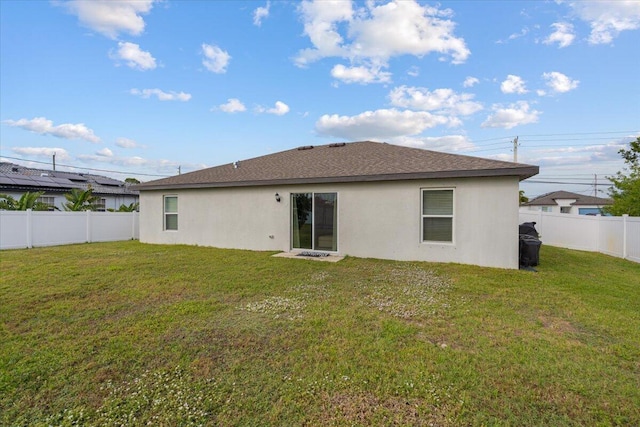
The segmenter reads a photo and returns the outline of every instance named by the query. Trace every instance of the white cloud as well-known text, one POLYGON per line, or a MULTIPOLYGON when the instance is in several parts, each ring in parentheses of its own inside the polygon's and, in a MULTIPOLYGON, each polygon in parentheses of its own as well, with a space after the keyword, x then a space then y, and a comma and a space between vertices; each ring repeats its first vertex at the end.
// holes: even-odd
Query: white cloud
POLYGON ((13 127, 17 127, 43 135, 50 135, 65 139, 81 139, 95 143, 100 143, 100 138, 95 135, 93 131, 81 123, 77 124, 63 124, 54 126, 52 121, 42 117, 37 117, 30 120, 26 119, 20 119, 16 121, 12 120, 7 120, 3 123, 13 127))
POLYGON ((572 24, 564 22, 560 22, 550 25, 556 30, 548 36, 543 42, 545 44, 549 44, 558 43, 558 48, 563 48, 568 46, 572 44, 575 38, 574 29, 572 24))
POLYGON ((380 67, 370 67, 360 66, 346 67, 341 64, 336 64, 331 71, 331 76, 346 83, 359 83, 363 84, 374 83, 385 83, 390 81, 391 73, 387 72, 381 71, 380 67))
POLYGON ((77 16, 82 25, 113 39, 116 39, 120 33, 127 33, 133 35, 139 35, 144 31, 145 23, 141 15, 148 13, 152 8, 154 0, 122 0, 118 1, 108 0, 73 0, 61 3, 68 11, 77 16))
POLYGON ((474 144, 464 135, 445 135, 447 136, 435 137, 415 137, 405 136, 392 138, 386 141, 393 144, 431 150, 451 152, 457 152, 469 150, 475 148, 474 144))
POLYGON ((259 7, 254 10, 253 21, 254 25, 259 26, 261 26, 262 20, 268 17, 269 16, 270 8, 270 1, 267 1, 266 5, 263 7, 259 7))
POLYGON ((154 69, 156 68, 156 59, 148 52, 141 50, 138 44, 127 42, 118 42, 118 50, 115 52, 111 52, 109 56, 116 61, 122 60, 131 68, 143 71, 154 69))
POLYGON ((116 139, 116 145, 122 148, 131 149, 140 147, 140 146, 137 142, 133 140, 128 138, 121 137, 116 139))
POLYGON ((394 89, 388 94, 392 105, 397 107, 408 108, 426 111, 433 111, 453 115, 470 115, 483 109, 482 104, 473 101, 474 95, 466 93, 459 94, 450 89, 443 88, 430 91, 426 88, 401 86, 394 89))
POLYGON ((224 112, 229 113, 243 112, 247 110, 245 106, 239 99, 235 98, 230 98, 227 103, 219 105, 218 108, 224 112))
POLYGON ((32 156, 44 158, 51 159, 54 154, 56 155, 56 161, 62 161, 69 160, 70 158, 69 153, 65 149, 57 147, 53 148, 45 147, 13 147, 12 151, 17 154, 27 156, 32 156))
POLYGON ((477 84, 479 83, 479 79, 475 77, 469 76, 464 80, 463 85, 463 87, 468 88, 472 87, 477 84))
POLYGON ((569 4, 580 18, 591 25, 591 32, 589 38, 589 43, 594 44, 608 44, 623 31, 636 30, 640 29, 640 4, 637 0, 605 1, 578 1, 570 2, 569 4))
MULTIPOLYGON (((322 58, 335 57, 349 59, 354 70, 363 64, 369 67, 387 68, 390 58, 403 55, 412 55, 420 57, 434 52, 450 58, 451 62, 458 64, 465 62, 470 53, 463 39, 454 35, 455 23, 449 19, 453 13, 449 10, 420 4, 414 0, 396 0, 383 4, 369 0, 365 5, 354 11, 352 1, 339 1, 317 0, 302 2, 299 8, 304 24, 304 34, 308 36, 314 47, 301 50, 295 60, 297 66, 305 66, 322 58)), ((379 83, 385 79, 372 80, 379 83)))
POLYGON ((281 101, 276 101, 274 108, 266 108, 262 106, 256 106, 256 112, 261 113, 273 114, 280 116, 287 114, 290 110, 288 105, 281 101))
POLYGON ((158 100, 163 101, 180 101, 185 102, 190 100, 192 95, 184 92, 176 92, 172 91, 168 92, 165 92, 159 89, 142 89, 142 90, 134 88, 130 90, 130 94, 134 95, 139 96, 146 99, 152 96, 156 96, 158 100))
POLYGON ((564 93, 577 88, 579 84, 579 80, 573 80, 567 76, 559 72, 553 72, 543 73, 542 77, 546 80, 546 84, 553 92, 558 93, 564 93))
POLYGON ((408 69, 407 74, 413 77, 415 77, 419 76, 420 72, 420 70, 417 66, 413 66, 408 69))
POLYGON ((390 138, 403 136, 416 135, 427 129, 440 125, 450 124, 450 119, 446 117, 432 114, 428 112, 400 111, 396 109, 382 109, 374 111, 367 111, 355 116, 324 115, 315 123, 316 130, 320 135, 336 137, 351 140, 362 140, 366 139, 377 140, 384 140, 390 138))
POLYGON ((113 151, 106 147, 96 152, 97 155, 103 157, 113 157, 113 151))
POLYGON ((504 108, 500 105, 495 105, 492 107, 493 113, 480 125, 484 128, 501 128, 508 129, 525 124, 536 123, 541 112, 534 110, 530 110, 529 104, 525 101, 520 101, 514 104, 510 104, 508 108, 504 108))
POLYGON ((205 67, 209 71, 220 74, 225 73, 231 57, 228 53, 216 45, 202 44, 202 53, 204 57, 202 62, 205 67))
POLYGON ((524 94, 528 92, 524 81, 521 77, 514 75, 508 75, 506 79, 501 84, 501 91, 506 94, 510 94, 515 93, 520 94, 524 94))

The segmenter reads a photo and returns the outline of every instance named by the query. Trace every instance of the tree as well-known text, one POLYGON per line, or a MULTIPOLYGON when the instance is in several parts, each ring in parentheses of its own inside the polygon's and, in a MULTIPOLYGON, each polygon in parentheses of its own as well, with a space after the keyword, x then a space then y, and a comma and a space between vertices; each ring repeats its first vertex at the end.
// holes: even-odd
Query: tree
POLYGON ((613 215, 620 215, 627 214, 631 216, 640 216, 640 136, 636 140, 631 142, 629 150, 623 149, 619 150, 619 154, 623 157, 626 165, 625 170, 619 172, 613 177, 607 177, 614 185, 608 193, 613 200, 614 204, 604 208, 604 211, 613 215))
POLYGON ((524 190, 519 190, 519 203, 522 204, 526 203, 530 200, 529 199, 524 193, 524 190))
POLYGON ((129 205, 121 204, 119 208, 116 210, 111 208, 106 210, 113 212, 133 212, 138 211, 139 206, 139 202, 134 202, 130 204, 129 205))
POLYGON ((45 193, 43 192, 25 192, 18 201, 12 196, 4 194, 0 194, 0 210, 4 210, 25 211, 29 209, 36 211, 45 211, 49 210, 49 205, 37 200, 45 193))
POLYGON ((84 211, 89 210, 93 211, 96 209, 96 205, 100 200, 99 196, 92 195, 92 188, 90 187, 86 190, 76 189, 72 189, 70 193, 64 194, 67 201, 63 206, 66 211, 84 211))
POLYGON ((130 177, 129 177, 124 180, 125 183, 134 184, 140 184, 140 181, 138 179, 130 177))

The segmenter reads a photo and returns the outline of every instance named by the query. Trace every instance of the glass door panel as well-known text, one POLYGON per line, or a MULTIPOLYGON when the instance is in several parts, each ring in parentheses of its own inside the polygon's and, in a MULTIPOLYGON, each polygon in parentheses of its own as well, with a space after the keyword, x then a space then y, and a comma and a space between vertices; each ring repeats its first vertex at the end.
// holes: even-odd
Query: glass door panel
POLYGON ((292 217, 292 238, 291 247, 295 249, 312 249, 312 193, 295 193, 291 195, 292 217))
POLYGON ((337 193, 316 193, 314 196, 313 214, 314 218, 314 249, 318 250, 333 251, 337 251, 337 193))

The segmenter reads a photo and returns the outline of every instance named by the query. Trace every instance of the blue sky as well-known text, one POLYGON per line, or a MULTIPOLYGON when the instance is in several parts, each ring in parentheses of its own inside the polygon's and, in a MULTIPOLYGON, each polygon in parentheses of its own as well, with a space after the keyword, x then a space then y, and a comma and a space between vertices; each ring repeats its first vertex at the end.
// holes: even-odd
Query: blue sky
POLYGON ((439 3, 415 1, 247 1, 10 1, 0 1, 0 157, 4 160, 43 168, 55 152, 58 169, 99 172, 117 178, 136 177, 144 181, 213 166, 302 146, 369 139, 402 145, 512 161, 514 137, 519 136, 518 161, 540 166, 540 175, 520 184, 529 196, 561 189, 593 195, 595 174, 603 191, 605 178, 624 167, 617 151, 640 134, 640 1, 460 1, 439 3))

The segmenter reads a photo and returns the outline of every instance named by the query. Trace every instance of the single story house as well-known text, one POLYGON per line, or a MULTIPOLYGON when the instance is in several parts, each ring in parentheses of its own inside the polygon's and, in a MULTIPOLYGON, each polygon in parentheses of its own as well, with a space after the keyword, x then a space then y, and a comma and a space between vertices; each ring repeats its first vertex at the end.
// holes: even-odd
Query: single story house
POLYGON ((307 146, 140 184, 140 240, 147 243, 200 245, 227 248, 273 251, 315 251, 333 254, 386 259, 461 263, 518 269, 518 220, 519 182, 538 173, 539 168, 534 166, 424 150, 368 141, 314 146, 307 146))
POLYGON ((87 190, 90 186, 93 191, 92 193, 100 198, 97 211, 105 211, 110 208, 116 210, 122 205, 128 205, 138 202, 139 194, 137 190, 132 189, 130 184, 104 176, 89 174, 30 168, 7 162, 0 162, 0 194, 5 194, 18 199, 26 192, 45 192, 38 200, 54 209, 64 210, 63 205, 67 201, 64 195, 75 189, 87 190))
POLYGON ((520 209, 525 212, 538 211, 553 213, 561 213, 583 215, 593 215, 602 214, 602 208, 609 205, 614 204, 612 199, 584 195, 566 191, 556 191, 547 193, 532 199, 528 202, 522 204, 520 209))

